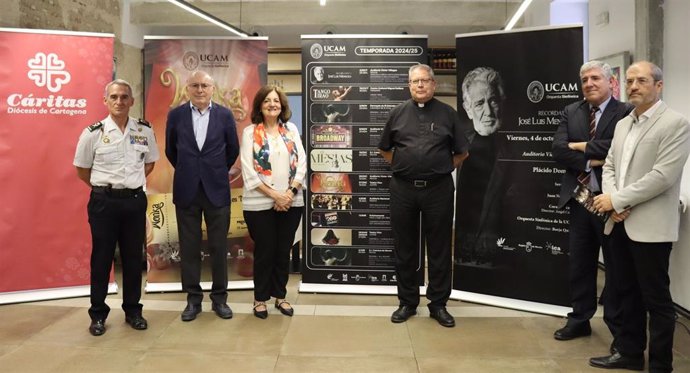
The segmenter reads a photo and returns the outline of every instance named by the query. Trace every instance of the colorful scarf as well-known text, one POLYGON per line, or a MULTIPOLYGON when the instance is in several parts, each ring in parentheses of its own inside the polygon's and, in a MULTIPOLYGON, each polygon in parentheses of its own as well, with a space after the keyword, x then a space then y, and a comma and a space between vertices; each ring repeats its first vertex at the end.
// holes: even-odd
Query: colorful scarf
MULTIPOLYGON (((254 167, 262 181, 269 185, 271 184, 270 180, 272 173, 272 167, 269 159, 271 151, 263 122, 255 126, 253 134, 253 149, 254 167)), ((278 128, 279 133, 284 141, 289 154, 289 160, 290 174, 288 185, 291 185, 296 173, 298 157, 297 147, 291 137, 294 136, 286 127, 284 123, 279 123, 278 128)))

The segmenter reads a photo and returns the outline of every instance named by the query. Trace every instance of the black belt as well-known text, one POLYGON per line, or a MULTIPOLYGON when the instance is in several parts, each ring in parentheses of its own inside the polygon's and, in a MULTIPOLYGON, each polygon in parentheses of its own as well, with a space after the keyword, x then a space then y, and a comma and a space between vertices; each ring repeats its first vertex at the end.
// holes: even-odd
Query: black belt
POLYGON ((446 179, 447 175, 443 175, 432 179, 409 179, 402 177, 397 177, 397 179, 407 182, 411 184, 417 188, 425 188, 430 187, 437 184, 446 179))
POLYGON ((92 190, 94 193, 103 194, 116 198, 129 198, 136 197, 138 193, 142 192, 144 188, 140 187, 135 189, 115 189, 110 186, 92 186, 92 190))

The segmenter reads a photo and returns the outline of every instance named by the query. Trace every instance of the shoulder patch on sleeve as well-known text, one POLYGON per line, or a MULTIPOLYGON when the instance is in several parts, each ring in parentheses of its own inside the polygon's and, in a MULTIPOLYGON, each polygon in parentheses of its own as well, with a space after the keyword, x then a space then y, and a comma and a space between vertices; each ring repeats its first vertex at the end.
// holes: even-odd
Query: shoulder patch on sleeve
POLYGON ((93 124, 87 127, 87 129, 90 131, 88 132, 93 132, 102 128, 104 124, 103 123, 99 121, 99 122, 93 124))
POLYGON ((149 128, 151 128, 151 124, 147 121, 141 118, 140 117, 137 121, 138 124, 141 125, 145 126, 149 128))

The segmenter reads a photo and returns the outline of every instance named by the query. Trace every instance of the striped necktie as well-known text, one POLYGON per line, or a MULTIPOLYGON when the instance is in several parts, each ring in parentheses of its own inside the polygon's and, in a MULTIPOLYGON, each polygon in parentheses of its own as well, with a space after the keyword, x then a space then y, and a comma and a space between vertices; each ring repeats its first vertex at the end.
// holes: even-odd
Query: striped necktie
MULTIPOLYGON (((589 119, 589 139, 590 141, 594 139, 596 130, 596 114, 600 108, 594 106, 590 108, 589 119)), ((584 185, 589 185, 591 177, 591 172, 584 171, 579 174, 578 179, 579 182, 584 185)))
POLYGON ((596 107, 592 107, 590 110, 589 121, 589 139, 592 140, 594 139, 596 130, 596 114, 600 108, 596 107))

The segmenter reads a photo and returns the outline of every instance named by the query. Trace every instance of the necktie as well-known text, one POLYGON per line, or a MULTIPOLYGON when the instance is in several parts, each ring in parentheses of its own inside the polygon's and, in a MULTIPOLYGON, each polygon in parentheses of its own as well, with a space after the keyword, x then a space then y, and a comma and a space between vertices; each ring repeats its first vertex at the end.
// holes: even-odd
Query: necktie
MULTIPOLYGON (((594 106, 590 108, 589 119, 589 140, 593 140, 595 136, 596 128, 596 114, 600 108, 594 106)), ((589 185, 591 180, 591 172, 582 171, 578 177, 579 182, 584 185, 589 185)))
POLYGON ((594 139, 596 130, 596 114, 600 108, 596 107, 592 107, 590 110, 589 121, 589 138, 590 140, 594 139))

